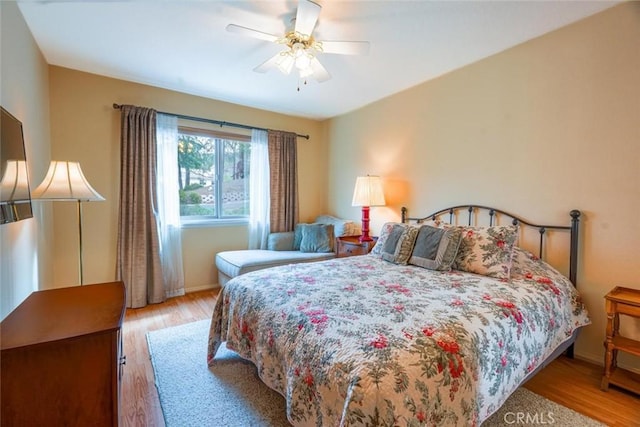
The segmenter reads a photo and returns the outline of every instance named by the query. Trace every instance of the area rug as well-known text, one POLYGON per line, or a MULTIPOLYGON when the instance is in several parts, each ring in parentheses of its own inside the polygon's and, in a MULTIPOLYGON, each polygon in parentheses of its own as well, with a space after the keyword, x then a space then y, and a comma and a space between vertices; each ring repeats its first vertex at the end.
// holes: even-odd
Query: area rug
MULTIPOLYGON (((154 331, 146 334, 159 397, 166 425, 170 427, 207 426, 250 427, 277 427, 290 425, 286 419, 284 398, 269 388, 259 379, 255 366, 222 345, 216 356, 218 363, 210 369, 206 363, 207 342, 210 320, 206 320, 154 331)), ((598 422, 522 388, 513 393, 502 408, 483 423, 483 427, 550 424, 563 427, 578 426, 583 427, 604 426, 598 422)))

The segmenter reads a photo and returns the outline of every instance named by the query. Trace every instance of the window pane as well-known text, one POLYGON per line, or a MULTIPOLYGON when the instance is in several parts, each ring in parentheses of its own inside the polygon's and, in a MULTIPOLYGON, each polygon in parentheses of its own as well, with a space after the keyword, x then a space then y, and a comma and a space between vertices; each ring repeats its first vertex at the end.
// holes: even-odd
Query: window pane
POLYGON ((250 142, 241 140, 229 139, 229 135, 216 135, 205 130, 201 131, 193 128, 182 128, 179 132, 178 160, 179 166, 180 216, 194 218, 200 217, 213 218, 248 217, 250 209, 249 196, 250 142))
POLYGON ((189 134, 179 134, 178 150, 180 205, 181 216, 207 216, 216 215, 215 192, 215 167, 216 163, 215 148, 215 139, 207 136, 197 136, 189 134))
POLYGON ((222 178, 222 217, 237 216, 249 216, 249 200, 250 150, 250 143, 228 140, 222 141, 222 150, 224 154, 222 161, 222 167, 223 171, 222 178))

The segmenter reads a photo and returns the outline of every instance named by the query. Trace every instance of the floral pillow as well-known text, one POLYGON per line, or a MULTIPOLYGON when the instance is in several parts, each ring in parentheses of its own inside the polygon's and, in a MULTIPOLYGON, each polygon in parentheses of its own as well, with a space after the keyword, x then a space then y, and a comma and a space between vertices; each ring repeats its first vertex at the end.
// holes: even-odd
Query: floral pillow
POLYGON ((452 225, 440 219, 432 219, 434 218, 423 221, 419 224, 423 225, 427 225, 433 227, 439 228, 443 228, 452 227, 452 225))
POLYGON ((539 276, 543 276, 547 274, 547 269, 544 265, 545 263, 541 261, 539 257, 524 249, 516 247, 513 254, 512 261, 511 277, 521 276, 524 277, 534 275, 539 276))
POLYGON ((518 226, 506 226, 478 227, 466 226, 461 227, 462 236, 459 248, 452 268, 459 270, 505 280, 510 279, 513 252, 518 236, 518 226))
POLYGON ((548 263, 542 260, 536 255, 522 248, 516 247, 515 246, 513 256, 511 274, 511 278, 517 278, 532 279, 542 283, 547 279, 562 280, 559 278, 566 278, 565 276, 548 263))
POLYGON ((376 243, 372 249, 370 253, 376 255, 381 255, 384 247, 391 233, 396 225, 398 226, 405 227, 409 225, 404 223, 387 222, 383 226, 380 231, 379 236, 376 243))
MULTIPOLYGON (((517 280, 517 284, 533 284, 538 287, 542 287, 555 294, 567 293, 567 289, 571 290, 572 287, 559 286, 560 283, 569 282, 568 278, 561 273, 552 266, 535 255, 522 248, 515 247, 514 250, 511 274, 511 280, 517 280)), ((575 292, 572 297, 579 300, 580 296, 575 292)))

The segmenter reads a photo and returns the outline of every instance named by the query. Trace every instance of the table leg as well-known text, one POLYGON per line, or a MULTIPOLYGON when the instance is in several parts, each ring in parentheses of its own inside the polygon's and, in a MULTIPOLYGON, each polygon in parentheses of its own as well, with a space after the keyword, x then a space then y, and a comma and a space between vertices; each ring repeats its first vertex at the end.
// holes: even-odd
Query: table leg
POLYGON ((601 384, 601 389, 607 392, 609 384, 609 379, 611 374, 612 362, 615 360, 613 346, 613 339, 616 323, 616 316, 609 309, 609 304, 607 304, 608 308, 607 319, 607 333, 606 340, 604 344, 605 348, 605 360, 604 373, 601 384))

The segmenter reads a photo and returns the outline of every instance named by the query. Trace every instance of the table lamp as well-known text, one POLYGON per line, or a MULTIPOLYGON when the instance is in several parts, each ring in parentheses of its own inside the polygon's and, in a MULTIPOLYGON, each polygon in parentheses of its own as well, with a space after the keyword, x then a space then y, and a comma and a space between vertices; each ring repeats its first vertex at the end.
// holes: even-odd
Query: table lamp
POLYGON ((352 202, 352 206, 362 206, 362 233, 359 239, 360 242, 369 242, 373 240, 369 235, 369 212, 371 206, 385 206, 385 200, 383 191, 382 182, 379 176, 374 176, 369 175, 365 176, 357 177, 352 202))

